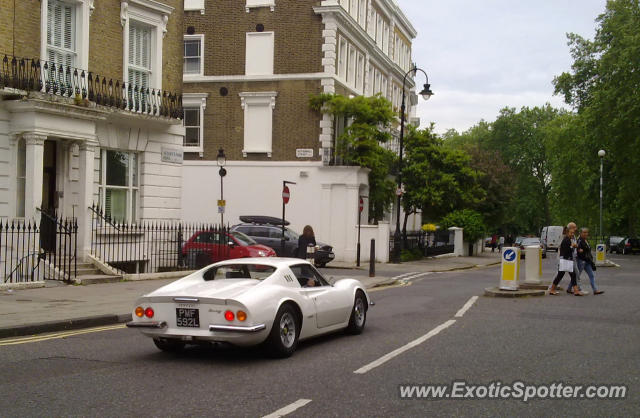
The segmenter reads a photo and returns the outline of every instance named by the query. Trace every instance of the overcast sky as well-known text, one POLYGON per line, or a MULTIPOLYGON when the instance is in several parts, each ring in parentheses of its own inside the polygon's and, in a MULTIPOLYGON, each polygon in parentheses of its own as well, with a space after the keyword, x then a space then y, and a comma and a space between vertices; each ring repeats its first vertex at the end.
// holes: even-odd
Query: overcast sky
MULTIPOLYGON (((559 107, 564 104, 560 96, 553 96, 552 77, 570 69, 571 61, 565 33, 574 32, 588 38, 593 38, 596 17, 604 11, 606 0, 396 0, 419 33, 413 44, 413 59, 428 75, 434 95, 427 103, 420 99, 418 114, 424 127, 435 121, 437 132, 442 133, 451 128, 461 131, 468 129, 482 119, 493 122, 501 108, 543 105, 547 102, 559 107)), ((415 80, 420 87, 424 83, 424 77, 420 72, 415 80)))

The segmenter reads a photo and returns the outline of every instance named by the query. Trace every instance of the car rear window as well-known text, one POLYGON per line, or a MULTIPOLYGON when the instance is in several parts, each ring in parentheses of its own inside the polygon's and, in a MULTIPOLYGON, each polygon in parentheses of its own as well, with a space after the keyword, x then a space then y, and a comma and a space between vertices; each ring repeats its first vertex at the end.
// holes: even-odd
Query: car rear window
POLYGON ((205 271, 203 277, 205 281, 231 279, 248 279, 263 280, 272 275, 276 271, 276 267, 258 264, 244 264, 235 264, 215 266, 205 271))

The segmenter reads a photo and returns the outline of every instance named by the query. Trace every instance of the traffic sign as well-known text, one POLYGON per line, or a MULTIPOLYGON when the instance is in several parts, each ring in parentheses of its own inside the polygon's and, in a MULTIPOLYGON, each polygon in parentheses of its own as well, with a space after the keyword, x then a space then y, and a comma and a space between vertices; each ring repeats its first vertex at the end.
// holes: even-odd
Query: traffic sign
POLYGON ((282 192, 282 197, 284 204, 288 204, 290 197, 290 191, 288 187, 288 186, 285 185, 282 192))
POLYGON ((220 207, 225 207, 226 205, 226 201, 224 200, 218 200, 217 202, 217 206, 220 207))
POLYGON ((362 197, 360 197, 359 200, 359 212, 362 212, 364 207, 364 203, 362 197))
POLYGON ((506 249, 503 254, 505 261, 512 262, 516 257, 516 253, 514 250, 510 249, 506 249))

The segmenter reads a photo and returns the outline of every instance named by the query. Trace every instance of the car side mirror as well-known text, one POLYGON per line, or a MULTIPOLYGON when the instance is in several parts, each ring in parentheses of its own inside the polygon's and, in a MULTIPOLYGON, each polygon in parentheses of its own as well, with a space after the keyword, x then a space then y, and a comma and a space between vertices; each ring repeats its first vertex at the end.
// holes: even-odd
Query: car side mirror
POLYGON ((231 241, 228 242, 229 247, 233 248, 234 247, 236 246, 235 242, 231 241))

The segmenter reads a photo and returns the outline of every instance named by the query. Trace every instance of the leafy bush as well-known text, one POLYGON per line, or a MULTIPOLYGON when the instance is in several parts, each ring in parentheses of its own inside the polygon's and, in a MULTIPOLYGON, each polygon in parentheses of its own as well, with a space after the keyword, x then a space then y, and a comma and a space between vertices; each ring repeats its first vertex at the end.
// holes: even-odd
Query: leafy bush
POLYGON ((415 248, 410 250, 404 248, 401 252, 401 260, 402 262, 413 261, 421 259, 423 256, 423 252, 419 248, 415 248))
POLYGON ((459 227, 464 229, 463 234, 464 240, 468 242, 472 242, 482 238, 485 234, 486 228, 482 216, 476 211, 468 209, 457 210, 450 213, 444 217, 440 223, 443 228, 459 227))

